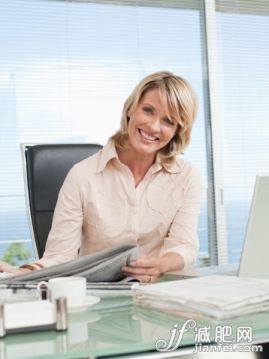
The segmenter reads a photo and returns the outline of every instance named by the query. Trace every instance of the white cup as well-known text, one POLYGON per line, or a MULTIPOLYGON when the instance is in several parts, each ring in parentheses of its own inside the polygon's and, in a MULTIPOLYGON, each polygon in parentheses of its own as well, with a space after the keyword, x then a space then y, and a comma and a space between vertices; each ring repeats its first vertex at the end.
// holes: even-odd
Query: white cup
POLYGON ((52 278, 48 280, 48 282, 43 281, 38 283, 37 289, 40 290, 45 287, 47 288, 48 299, 52 302, 56 299, 60 297, 66 297, 67 301, 67 305, 69 308, 82 306, 85 302, 86 294, 86 278, 80 277, 71 276, 69 277, 62 277, 52 278))

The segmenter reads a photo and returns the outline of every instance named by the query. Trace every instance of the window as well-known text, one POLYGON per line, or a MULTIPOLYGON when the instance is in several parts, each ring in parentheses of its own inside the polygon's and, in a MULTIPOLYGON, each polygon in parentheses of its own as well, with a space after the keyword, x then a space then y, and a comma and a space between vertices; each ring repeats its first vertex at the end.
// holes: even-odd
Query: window
MULTIPOLYGON (((206 114, 207 95, 204 85, 206 81, 206 71, 203 12, 202 1, 97 1, 1 0, 0 27, 1 64, 0 71, 0 129, 1 133, 0 206, 0 250, 2 254, 11 242, 25 241, 30 246, 28 226, 26 218, 20 150, 19 143, 78 142, 98 142, 104 144, 109 136, 113 134, 118 127, 123 103, 135 84, 144 76, 154 71, 167 69, 187 78, 197 91, 200 101, 200 109, 193 133, 191 146, 186 152, 186 158, 190 159, 202 171, 205 188, 209 182, 207 166, 208 161, 206 153, 206 114)), ((199 229, 201 248, 200 255, 202 262, 208 259, 208 240, 209 236, 206 193, 205 189, 199 229)))
POLYGON ((256 173, 268 173, 269 159, 269 122, 268 118, 269 108, 269 50, 267 45, 269 36, 269 1, 217 0, 216 4, 217 16, 217 33, 220 67, 220 80, 221 118, 223 131, 224 201, 226 215, 229 262, 235 262, 239 261, 255 179, 256 173))

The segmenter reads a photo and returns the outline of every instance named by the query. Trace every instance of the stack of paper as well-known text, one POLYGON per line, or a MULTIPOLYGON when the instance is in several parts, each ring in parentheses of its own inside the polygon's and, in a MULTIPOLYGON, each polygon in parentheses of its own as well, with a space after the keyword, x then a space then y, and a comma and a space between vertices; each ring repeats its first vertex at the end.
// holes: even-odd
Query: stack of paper
POLYGON ((269 279, 240 278, 236 277, 216 275, 211 276, 182 280, 158 283, 150 285, 140 285, 135 291, 134 297, 136 302, 144 306, 164 310, 191 317, 196 316, 201 316, 212 317, 218 319, 224 319, 258 312, 269 311, 269 279))

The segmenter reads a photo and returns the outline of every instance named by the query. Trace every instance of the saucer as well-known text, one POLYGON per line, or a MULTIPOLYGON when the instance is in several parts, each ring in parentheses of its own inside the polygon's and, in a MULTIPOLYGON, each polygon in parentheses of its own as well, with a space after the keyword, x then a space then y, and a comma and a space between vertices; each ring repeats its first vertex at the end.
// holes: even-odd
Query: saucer
POLYGON ((85 310, 89 307, 96 304, 100 301, 100 297, 94 296, 86 296, 84 300, 84 302, 79 305, 75 305, 75 306, 68 307, 68 311, 73 312, 75 312, 85 310))

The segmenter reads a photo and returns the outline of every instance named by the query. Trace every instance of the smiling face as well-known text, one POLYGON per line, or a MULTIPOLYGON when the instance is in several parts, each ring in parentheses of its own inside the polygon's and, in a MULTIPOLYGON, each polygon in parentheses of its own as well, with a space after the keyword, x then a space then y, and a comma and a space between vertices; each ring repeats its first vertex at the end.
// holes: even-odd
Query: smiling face
POLYGON ((130 119, 128 125, 129 142, 133 150, 140 155, 151 156, 155 157, 156 153, 162 148, 166 146, 174 136, 177 129, 177 121, 172 117, 168 115, 166 108, 162 100, 158 89, 152 89, 154 90, 149 90, 144 94, 135 110, 129 114, 130 119))

